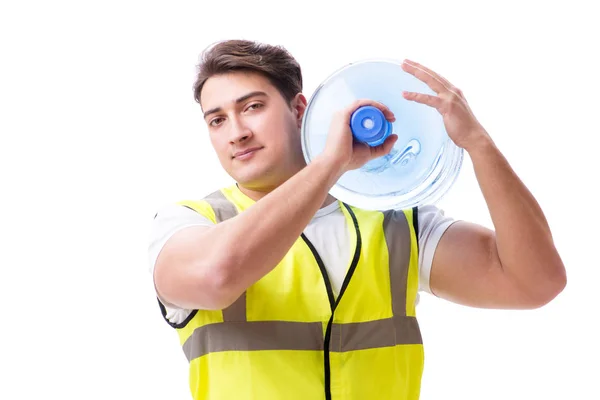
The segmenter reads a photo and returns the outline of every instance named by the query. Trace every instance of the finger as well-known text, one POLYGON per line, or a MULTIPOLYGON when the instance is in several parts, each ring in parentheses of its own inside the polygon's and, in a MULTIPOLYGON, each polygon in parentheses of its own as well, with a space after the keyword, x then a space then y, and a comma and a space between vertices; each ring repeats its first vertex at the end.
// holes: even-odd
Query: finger
POLYGON ((371 148, 371 154, 373 158, 377 158, 389 154, 392 149, 394 145, 398 139, 398 135, 392 133, 381 145, 371 148))
POLYGON ((403 70, 411 74, 428 85, 434 92, 438 93, 445 91, 451 91, 453 86, 446 79, 442 77, 438 74, 423 66, 415 62, 405 60, 402 65, 403 70))
POLYGON ((374 100, 368 99, 360 99, 353 102, 346 110, 346 115, 349 119, 354 111, 363 106, 373 106, 377 108, 384 113, 385 118, 391 121, 395 121, 395 117, 392 111, 384 104, 380 102, 374 100))
POLYGON ((428 105, 439 110, 440 110, 443 104, 443 100, 439 97, 420 93, 410 92, 403 92, 403 97, 410 101, 414 101, 419 103, 428 105))
POLYGON ((352 113, 360 107, 369 105, 377 108, 384 113, 385 118, 389 121, 393 122, 395 121, 395 117, 392 111, 384 104, 374 100, 368 99, 360 99, 355 101, 345 109, 345 116, 347 120, 350 120, 352 113))
POLYGON ((417 62, 410 60, 406 59, 405 58, 404 63, 409 65, 417 69, 422 71, 428 75, 433 77, 440 82, 446 87, 451 89, 454 85, 440 74, 421 64, 417 62))

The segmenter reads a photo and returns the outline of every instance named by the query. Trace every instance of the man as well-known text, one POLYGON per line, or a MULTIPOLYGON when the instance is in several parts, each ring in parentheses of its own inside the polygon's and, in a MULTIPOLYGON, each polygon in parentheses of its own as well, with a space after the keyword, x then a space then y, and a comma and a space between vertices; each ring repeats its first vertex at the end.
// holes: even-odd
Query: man
POLYGON ((393 136, 376 149, 354 143, 349 126, 350 113, 363 104, 380 108, 389 121, 395 118, 386 106, 370 100, 360 100, 335 115, 324 152, 307 166, 300 146, 300 129, 307 102, 302 92, 301 68, 284 48, 245 41, 224 41, 205 51, 194 89, 195 99, 200 104, 212 144, 221 164, 237 183, 198 200, 183 201, 160 209, 155 218, 150 249, 150 262, 162 315, 177 332, 190 366, 190 388, 194 399, 418 399, 423 363, 423 343, 414 311, 420 289, 456 303, 480 308, 531 309, 545 305, 565 288, 566 272, 541 209, 471 112, 462 93, 444 78, 417 63, 405 61, 402 68, 428 84, 438 96, 403 92, 405 98, 439 110, 450 138, 469 154, 494 224, 494 231, 472 223, 453 220, 433 205, 408 210, 368 211, 349 206, 328 195, 329 190, 343 174, 389 152, 397 138, 393 136))

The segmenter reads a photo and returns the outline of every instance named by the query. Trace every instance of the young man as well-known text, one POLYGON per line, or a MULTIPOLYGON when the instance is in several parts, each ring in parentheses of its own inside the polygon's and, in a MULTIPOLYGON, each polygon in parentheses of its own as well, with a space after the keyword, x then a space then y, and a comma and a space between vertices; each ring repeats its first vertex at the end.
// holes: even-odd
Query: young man
POLYGON ((323 154, 306 166, 300 144, 300 129, 307 102, 302 92, 301 67, 284 48, 244 41, 224 41, 205 51, 193 93, 202 110, 211 140, 223 168, 237 183, 199 200, 183 201, 161 209, 155 217, 150 248, 150 262, 160 307, 166 320, 176 330, 190 366, 190 388, 194 399, 418 399, 423 365, 423 346, 414 308, 421 290, 466 306, 486 308, 529 309, 543 306, 561 292, 566 283, 566 273, 541 209, 473 115, 462 93, 437 73, 408 60, 402 68, 428 84, 438 96, 410 93, 398 94, 440 111, 451 139, 469 153, 496 230, 492 231, 472 223, 453 220, 433 205, 410 210, 366 211, 342 203, 327 194, 334 183, 345 173, 389 152, 397 138, 393 136, 377 149, 353 143, 349 125, 350 114, 365 103, 378 107, 391 122, 395 116, 383 105, 366 99, 355 103, 335 115, 323 154))

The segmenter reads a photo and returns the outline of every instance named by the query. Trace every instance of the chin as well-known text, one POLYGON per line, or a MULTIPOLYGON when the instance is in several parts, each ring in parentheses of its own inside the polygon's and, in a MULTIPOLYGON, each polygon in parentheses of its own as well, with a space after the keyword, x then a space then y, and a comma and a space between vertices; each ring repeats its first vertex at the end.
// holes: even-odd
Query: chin
POLYGON ((259 191, 272 189, 278 186, 286 180, 281 174, 281 171, 277 169, 265 169, 259 170, 255 169, 255 170, 240 171, 236 174, 232 176, 235 181, 246 188, 259 191))
POLYGON ((271 180, 270 174, 268 170, 262 169, 247 167, 235 171, 231 174, 230 174, 235 181, 241 184, 246 187, 262 185, 271 180))

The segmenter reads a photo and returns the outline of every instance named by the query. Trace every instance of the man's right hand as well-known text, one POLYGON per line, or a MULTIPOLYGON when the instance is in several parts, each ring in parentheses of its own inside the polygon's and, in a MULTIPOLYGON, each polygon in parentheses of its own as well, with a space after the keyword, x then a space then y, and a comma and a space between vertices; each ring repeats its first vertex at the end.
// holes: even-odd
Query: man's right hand
POLYGON ((322 155, 339 168, 341 174, 351 170, 359 168, 368 162, 376 158, 387 155, 391 150, 398 136, 393 134, 388 137, 384 143, 379 146, 373 147, 355 140, 350 127, 350 120, 353 112, 360 107, 369 105, 377 108, 384 113, 385 118, 391 122, 395 121, 394 115, 385 105, 372 100, 362 99, 354 102, 350 105, 336 113, 333 117, 328 136, 325 148, 322 155))

